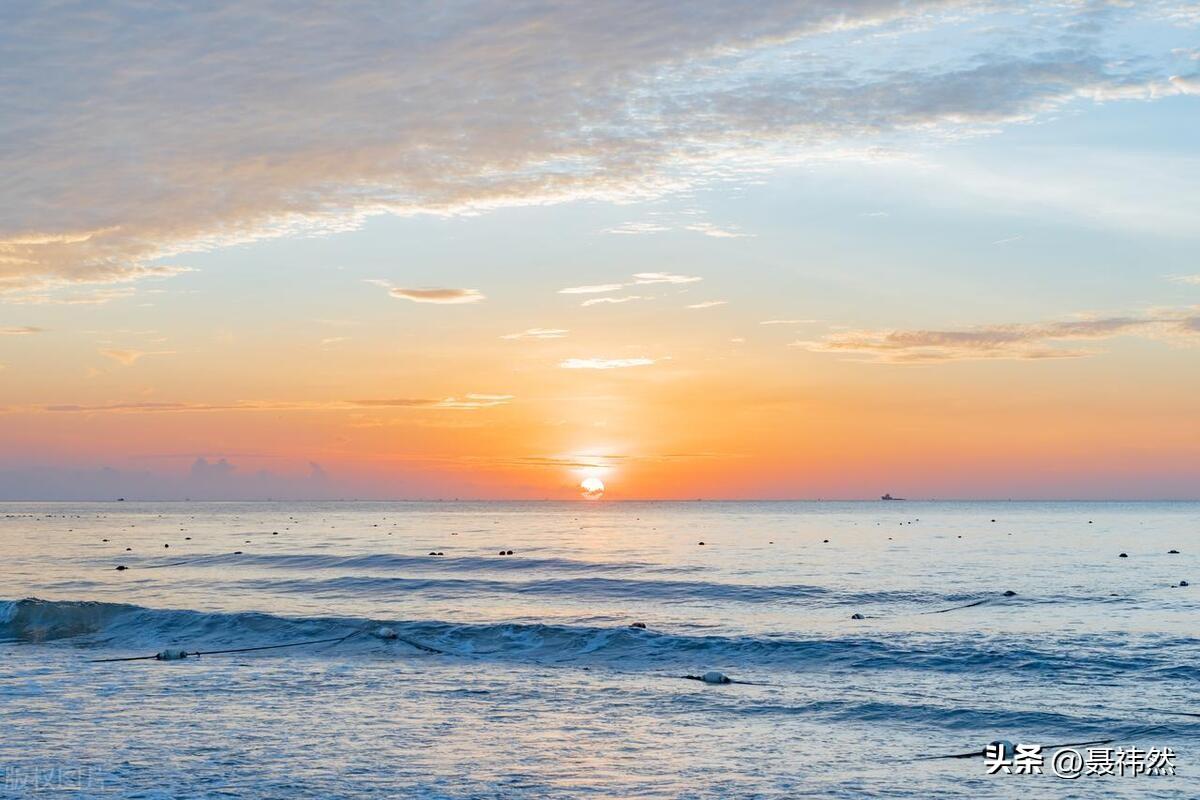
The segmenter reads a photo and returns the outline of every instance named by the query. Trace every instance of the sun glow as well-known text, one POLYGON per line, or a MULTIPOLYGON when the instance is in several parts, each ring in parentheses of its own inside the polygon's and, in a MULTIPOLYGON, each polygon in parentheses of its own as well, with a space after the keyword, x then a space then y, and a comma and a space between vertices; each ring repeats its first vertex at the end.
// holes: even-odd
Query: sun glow
POLYGON ((605 490, 605 486, 602 480, 594 476, 589 476, 581 481, 580 486, 584 497, 588 499, 598 499, 603 496, 605 490))

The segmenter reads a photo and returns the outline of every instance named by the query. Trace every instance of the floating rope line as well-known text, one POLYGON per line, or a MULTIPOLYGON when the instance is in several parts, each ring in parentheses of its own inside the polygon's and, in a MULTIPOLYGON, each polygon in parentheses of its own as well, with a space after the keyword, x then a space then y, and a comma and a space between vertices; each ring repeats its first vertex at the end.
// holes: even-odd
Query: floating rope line
POLYGON ((340 643, 361 632, 356 631, 344 636, 282 644, 211 651, 190 651, 171 649, 167 649, 153 655, 89 660, 89 663, 104 663, 127 662, 149 660, 167 661, 207 655, 231 654, 278 649, 335 642, 340 643))
MULTIPOLYGON (((987 747, 980 750, 966 753, 920 757, 911 760, 965 759, 969 758, 982 757, 986 755, 987 747)), ((1079 742, 1049 745, 1043 746, 1043 749, 1056 750, 1071 747, 1108 744, 1117 740, 1109 737, 1109 739, 1079 742)), ((997 741, 990 744, 1002 748, 1004 757, 1012 757, 1012 742, 997 741)))

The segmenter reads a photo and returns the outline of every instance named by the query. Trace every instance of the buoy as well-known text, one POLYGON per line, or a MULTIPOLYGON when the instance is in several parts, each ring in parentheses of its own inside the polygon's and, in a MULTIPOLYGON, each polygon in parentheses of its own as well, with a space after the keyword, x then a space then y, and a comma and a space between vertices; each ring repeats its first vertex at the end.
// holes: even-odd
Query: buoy
POLYGON ((996 740, 989 743, 988 747, 997 747, 1000 757, 1005 760, 1009 760, 1013 758, 1015 753, 1015 745, 1009 740, 996 740))
POLYGON ((1121 558, 1126 558, 1128 557, 1127 553, 1123 552, 1119 554, 1120 559, 1121 558))
POLYGON ((1180 551, 1179 551, 1175 549, 1168 550, 1168 554, 1179 554, 1180 551))
POLYGON ((641 622, 632 622, 629 627, 636 629, 646 629, 647 627, 645 623, 641 622))
POLYGON ((708 671, 701 676, 701 679, 708 684, 728 684, 732 682, 730 678, 718 671, 708 671))
POLYGON ((1003 596, 1010 597, 1015 596, 1018 594, 1014 591, 1010 590, 1006 590, 1003 594, 1005 595, 1003 596))
POLYGON ((856 620, 860 620, 864 619, 864 616, 860 613, 854 613, 851 617, 851 619, 856 620))
POLYGON ((1185 580, 1181 580, 1179 584, 1180 587, 1185 587, 1189 586, 1189 582, 1185 580))
POLYGON ((394 640, 398 638, 398 633, 391 627, 384 626, 377 629, 375 634, 378 638, 388 640, 394 640))
POLYGON ((124 565, 119 565, 115 568, 117 572, 118 571, 124 571, 128 569, 128 567, 124 565))
POLYGON ((698 541, 698 546, 704 546, 705 544, 705 542, 704 541, 700 541, 699 543, 698 541))
POLYGON ((189 655, 183 649, 165 649, 155 656, 156 660, 163 661, 169 661, 186 659, 189 655))

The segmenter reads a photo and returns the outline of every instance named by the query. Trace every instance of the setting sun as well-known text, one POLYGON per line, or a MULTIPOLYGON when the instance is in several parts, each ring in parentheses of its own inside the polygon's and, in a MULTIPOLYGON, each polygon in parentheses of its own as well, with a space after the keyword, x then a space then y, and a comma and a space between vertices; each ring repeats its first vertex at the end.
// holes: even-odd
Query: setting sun
POLYGON ((597 499, 603 496, 605 490, 605 486, 602 480, 594 476, 590 476, 581 481, 580 486, 585 497, 589 499, 597 499))

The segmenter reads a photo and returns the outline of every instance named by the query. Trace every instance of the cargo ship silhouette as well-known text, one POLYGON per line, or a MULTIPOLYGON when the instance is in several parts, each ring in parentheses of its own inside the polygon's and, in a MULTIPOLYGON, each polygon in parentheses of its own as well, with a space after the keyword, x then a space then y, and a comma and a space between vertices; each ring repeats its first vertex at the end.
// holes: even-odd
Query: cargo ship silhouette
POLYGON ((906 498, 894 497, 889 494, 885 494, 879 498, 883 501, 902 501, 906 498))

